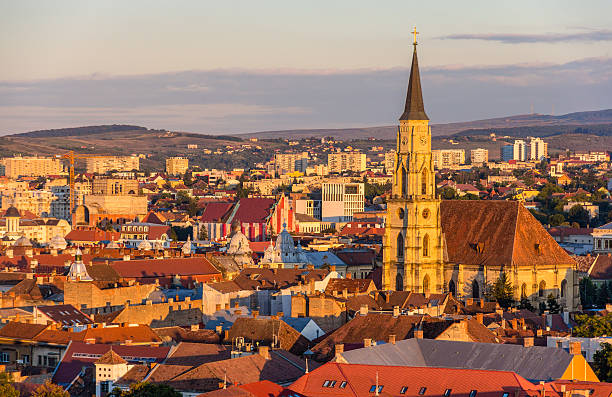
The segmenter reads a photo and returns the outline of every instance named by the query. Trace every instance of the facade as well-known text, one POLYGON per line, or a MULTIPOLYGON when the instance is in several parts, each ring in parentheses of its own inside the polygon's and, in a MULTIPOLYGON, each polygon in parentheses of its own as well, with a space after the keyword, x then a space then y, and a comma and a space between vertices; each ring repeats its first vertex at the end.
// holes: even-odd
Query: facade
POLYGON ((500 149, 500 160, 503 162, 507 162, 513 159, 514 147, 513 145, 502 145, 500 149))
POLYGON ((63 169, 60 159, 49 157, 26 157, 16 156, 16 157, 0 159, 0 164, 4 165, 4 176, 15 179, 21 176, 40 176, 59 175, 62 173, 63 169))
POLYGON ((274 155, 274 170, 276 176, 280 176, 289 173, 297 172, 305 173, 308 165, 308 155, 307 151, 302 153, 279 153, 274 155))
POLYGON ((328 167, 330 173, 341 173, 344 171, 348 171, 361 172, 366 170, 366 154, 364 153, 354 151, 352 152, 348 152, 330 153, 328 156, 328 167))
POLYGON ((443 150, 435 150, 431 151, 433 162, 434 167, 438 169, 446 168, 460 165, 465 163, 465 149, 445 149, 443 150))
POLYGON ((515 140, 513 146, 513 155, 512 159, 518 161, 525 161, 526 157, 526 148, 527 148, 526 144, 524 140, 515 140))
POLYGON ((352 220, 354 213, 363 211, 365 198, 364 193, 364 183, 324 183, 322 186, 321 219, 324 222, 348 222, 352 220))
POLYGON ((305 198, 303 199, 295 199, 295 210, 296 214, 303 214, 315 218, 319 220, 321 219, 321 200, 305 198))
POLYGON ((166 159, 166 173, 169 175, 183 175, 188 169, 188 159, 184 157, 171 157, 166 159))
POLYGON ((385 160, 384 164, 385 172, 388 174, 392 174, 394 169, 395 161, 396 154, 394 150, 389 152, 385 153, 385 160))
POLYGON ((51 204, 55 197, 50 191, 44 190, 23 190, 18 188, 0 190, 0 210, 6 210, 12 206, 21 211, 28 211, 38 216, 49 216, 51 211, 51 204))
POLYGON ((578 277, 575 271, 576 263, 554 240, 521 203, 510 201, 442 201, 436 196, 431 149, 431 135, 422 99, 417 59, 415 47, 405 110, 401 117, 397 145, 397 159, 391 196, 388 200, 386 226, 383 242, 383 288, 426 293, 450 292, 459 297, 482 298, 486 289, 504 272, 513 285, 514 299, 528 298, 535 304, 544 301, 551 293, 564 308, 575 309, 579 304, 578 277))
POLYGON ((6 238, 9 243, 15 241, 21 237, 43 244, 49 244, 54 238, 63 237, 71 231, 71 225, 65 220, 60 220, 53 218, 44 218, 24 219, 15 207, 10 207, 0 219, 0 238, 6 238))
POLYGON ((612 222, 611 222, 594 229, 592 234, 593 238, 593 251, 596 253, 612 253, 612 222))
MULTIPOLYGON (((70 207, 70 189, 69 185, 58 185, 56 186, 51 186, 50 189, 55 198, 50 205, 50 216, 60 219, 71 220, 70 207)), ((85 183, 77 182, 75 185, 75 206, 82 205, 84 202, 85 195, 91 194, 91 183, 85 183)))
POLYGON ((544 142, 541 138, 532 138, 530 142, 530 159, 538 161, 548 157, 548 143, 544 142))
POLYGON ((139 170, 139 157, 135 156, 99 156, 101 157, 90 158, 86 158, 86 173, 92 173, 103 174, 110 171, 126 171, 139 170))
POLYGON ((474 165, 481 165, 488 162, 488 149, 478 148, 470 151, 470 156, 471 164, 474 165))

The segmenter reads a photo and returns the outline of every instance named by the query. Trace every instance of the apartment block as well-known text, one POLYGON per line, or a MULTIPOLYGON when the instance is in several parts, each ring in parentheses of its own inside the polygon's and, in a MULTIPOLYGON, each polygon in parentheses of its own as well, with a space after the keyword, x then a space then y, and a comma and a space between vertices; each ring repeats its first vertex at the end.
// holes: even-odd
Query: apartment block
POLYGON ((139 170, 139 157, 135 156, 103 156, 105 157, 87 158, 86 161, 86 173, 92 173, 103 174, 110 171, 126 171, 139 170))
POLYGON ((300 172, 305 173, 308 165, 308 153, 305 152, 301 153, 283 153, 275 154, 274 159, 274 169, 276 176, 279 176, 297 171, 300 172))
POLYGON ((387 174, 391 174, 394 172, 395 164, 396 153, 395 151, 391 151, 386 153, 385 154, 385 158, 384 163, 385 171, 387 174))
POLYGON ((444 168, 465 164, 465 149, 443 149, 441 150, 432 150, 432 154, 434 165, 434 167, 439 169, 444 168))
POLYGON ((541 138, 532 138, 530 142, 530 160, 541 160, 548 157, 548 143, 544 142, 541 138))
POLYGON ((17 178, 21 176, 40 176, 59 175, 62 173, 63 169, 60 159, 51 157, 25 157, 18 156, 14 157, 0 159, 0 163, 4 169, 4 175, 10 178, 17 178))
POLYGON ((476 165, 481 165, 488 162, 488 149, 478 148, 470 151, 470 156, 471 164, 476 165))
POLYGON ((13 188, 9 189, 4 189, 0 191, 0 209, 5 210, 13 206, 20 211, 28 211, 33 213, 38 216, 49 216, 51 209, 51 204, 55 197, 50 191, 44 190, 24 190, 17 188, 13 188))
POLYGON ((188 169, 188 159, 184 157, 171 157, 166 159, 166 173, 169 175, 183 175, 188 169))
POLYGON ((527 148, 526 144, 524 140, 516 140, 514 141, 513 150, 513 158, 511 159, 518 161, 525 161, 526 157, 526 148, 527 148))
POLYGON ((364 211, 364 183, 324 183, 322 186, 321 219, 324 222, 347 222, 352 221, 354 213, 364 211))
POLYGON ((348 152, 332 153, 328 155, 328 167, 330 173, 340 173, 344 171, 350 171, 361 172, 366 170, 366 154, 364 153, 353 151, 355 152, 348 152))

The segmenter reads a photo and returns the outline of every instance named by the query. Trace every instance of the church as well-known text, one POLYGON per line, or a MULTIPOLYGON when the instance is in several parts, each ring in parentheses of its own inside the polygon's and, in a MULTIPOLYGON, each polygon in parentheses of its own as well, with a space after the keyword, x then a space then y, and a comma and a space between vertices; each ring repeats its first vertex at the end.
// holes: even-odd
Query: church
POLYGON ((431 131, 423 100, 417 54, 416 30, 413 56, 404 111, 399 120, 392 191, 387 203, 386 227, 383 242, 383 284, 385 290, 406 290, 428 294, 450 292, 459 298, 483 298, 487 291, 504 272, 512 284, 515 301, 528 298, 534 307, 552 294, 563 308, 573 311, 580 304, 575 260, 560 247, 543 227, 521 203, 516 201, 499 201, 441 200, 436 191, 435 175, 431 147, 431 131))

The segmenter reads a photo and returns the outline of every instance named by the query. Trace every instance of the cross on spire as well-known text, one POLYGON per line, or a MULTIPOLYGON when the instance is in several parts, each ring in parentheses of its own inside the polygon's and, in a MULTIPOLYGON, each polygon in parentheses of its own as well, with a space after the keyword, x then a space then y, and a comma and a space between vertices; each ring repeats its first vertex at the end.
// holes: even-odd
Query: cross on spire
POLYGON ((418 33, 415 26, 413 30, 411 33, 413 33, 414 37, 413 45, 417 45, 417 34, 421 33, 419 31, 418 33))

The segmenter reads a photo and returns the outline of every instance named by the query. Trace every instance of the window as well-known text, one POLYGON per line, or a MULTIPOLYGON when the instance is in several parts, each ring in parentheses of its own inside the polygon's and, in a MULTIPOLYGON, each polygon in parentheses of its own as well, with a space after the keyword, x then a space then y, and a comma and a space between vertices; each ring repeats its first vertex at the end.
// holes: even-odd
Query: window
POLYGON ((540 297, 544 297, 545 295, 546 286, 546 282, 543 280, 542 280, 539 285, 538 296, 540 297))
POLYGON ((476 397, 477 391, 478 390, 471 390, 469 396, 470 397, 476 397))
POLYGON ((400 393, 398 394, 406 394, 406 392, 408 388, 407 386, 403 386, 400 390, 400 393))
POLYGON ((397 258, 399 259, 404 257, 404 238, 402 233, 399 233, 397 237, 397 258))
POLYGON ((1 352, 0 355, 0 362, 9 362, 10 358, 9 353, 7 352, 1 352))
POLYGON ((421 188, 421 194, 423 195, 427 194, 427 183, 428 173, 427 169, 424 169, 422 173, 421 188))
POLYGON ((450 397, 452 390, 453 389, 446 389, 444 393, 444 397, 450 397))
POLYGON ((424 395, 427 389, 426 387, 421 387, 418 394, 420 395, 424 395))
POLYGON ((346 387, 347 383, 346 381, 342 381, 340 385, 339 386, 340 389, 344 389, 346 387))
POLYGON ((383 389, 384 386, 382 385, 372 385, 369 391, 371 393, 378 392, 376 393, 381 393, 383 389), (378 386, 378 391, 377 389, 378 386))
POLYGON ((502 396, 503 397, 509 397, 509 393, 508 392, 504 392, 502 396))
POLYGON ((324 387, 328 387, 330 382, 329 380, 325 380, 322 386, 324 387))
POLYGON ((335 380, 325 380, 322 386, 328 388, 333 388, 335 386, 336 382, 335 380))
POLYGON ((561 283, 560 291, 560 295, 562 298, 565 297, 567 284, 567 280, 564 279, 561 283))
POLYGON ((427 234, 424 235, 423 242, 422 253, 424 257, 428 257, 429 255, 429 235, 427 234))

